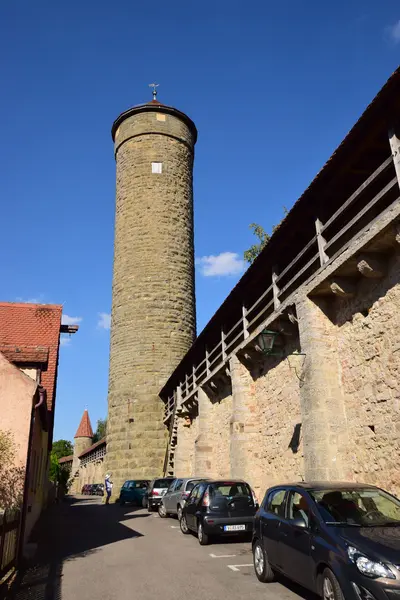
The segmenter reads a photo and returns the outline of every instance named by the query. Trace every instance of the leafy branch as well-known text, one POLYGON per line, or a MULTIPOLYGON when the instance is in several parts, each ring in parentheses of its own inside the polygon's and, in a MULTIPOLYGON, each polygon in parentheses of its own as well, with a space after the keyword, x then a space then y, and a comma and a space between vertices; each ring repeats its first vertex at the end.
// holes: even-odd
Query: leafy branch
POLYGON ((266 232, 262 226, 255 223, 250 224, 249 226, 253 233, 258 239, 258 243, 254 244, 244 252, 244 260, 251 265, 268 243, 270 239, 272 234, 279 228, 285 217, 289 213, 288 209, 284 206, 283 208, 284 216, 280 222, 272 227, 272 233, 270 234, 266 232))

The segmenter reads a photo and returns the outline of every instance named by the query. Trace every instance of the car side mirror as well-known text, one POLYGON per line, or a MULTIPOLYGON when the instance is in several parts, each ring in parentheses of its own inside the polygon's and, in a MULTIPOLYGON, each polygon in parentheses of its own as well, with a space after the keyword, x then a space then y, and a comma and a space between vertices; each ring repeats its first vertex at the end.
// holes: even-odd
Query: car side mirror
POLYGON ((307 524, 303 518, 302 517, 298 517, 294 519, 291 522, 293 526, 300 528, 307 528, 307 524))

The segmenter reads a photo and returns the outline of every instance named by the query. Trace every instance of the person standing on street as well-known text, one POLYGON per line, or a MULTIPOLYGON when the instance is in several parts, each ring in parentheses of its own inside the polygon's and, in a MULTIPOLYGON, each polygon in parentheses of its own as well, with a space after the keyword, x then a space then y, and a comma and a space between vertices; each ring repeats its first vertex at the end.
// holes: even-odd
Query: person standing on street
POLYGON ((105 483, 106 499, 105 504, 108 506, 112 491, 112 486, 113 484, 111 480, 111 474, 107 473, 105 477, 105 483))

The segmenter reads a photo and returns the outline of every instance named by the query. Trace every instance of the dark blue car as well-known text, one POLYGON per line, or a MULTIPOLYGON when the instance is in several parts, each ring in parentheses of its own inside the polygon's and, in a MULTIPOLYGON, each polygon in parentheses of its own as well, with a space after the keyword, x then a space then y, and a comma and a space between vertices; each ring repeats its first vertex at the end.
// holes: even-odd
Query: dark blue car
POLYGON ((260 581, 268 582, 273 580, 276 573, 280 573, 322 596, 326 600, 384 600, 400 598, 400 500, 373 485, 349 483, 330 483, 324 482, 276 486, 268 490, 255 518, 252 543, 255 573, 260 581))
POLYGON ((148 488, 149 480, 127 480, 123 485, 120 492, 120 504, 123 505, 126 503, 131 503, 142 507, 143 498, 148 488))

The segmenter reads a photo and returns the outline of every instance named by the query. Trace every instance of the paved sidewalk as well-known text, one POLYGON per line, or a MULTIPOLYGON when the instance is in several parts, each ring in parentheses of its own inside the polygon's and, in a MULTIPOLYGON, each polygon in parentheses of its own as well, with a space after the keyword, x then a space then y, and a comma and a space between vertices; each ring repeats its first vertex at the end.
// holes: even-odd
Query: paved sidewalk
POLYGON ((15 594, 15 600, 155 600, 206 600, 226 597, 230 600, 299 600, 315 600, 314 595, 284 579, 268 585, 259 583, 253 572, 251 545, 238 539, 222 540, 206 547, 200 546, 195 536, 181 534, 177 519, 160 519, 157 514, 125 505, 103 505, 100 498, 77 497, 66 499, 63 503, 48 510, 36 531, 38 550, 33 563, 26 571, 15 594))
MULTIPOLYGON (((29 561, 22 575, 22 580, 14 593, 15 600, 58 600, 65 599, 66 593, 61 594, 61 587, 66 564, 71 561, 94 554, 102 547, 123 540, 141 537, 141 534, 134 529, 122 524, 121 520, 136 518, 133 507, 122 508, 118 505, 105 506, 100 498, 74 497, 67 497, 62 503, 52 506, 46 511, 38 524, 31 538, 31 542, 37 544, 37 550, 33 559, 29 561), (129 512, 129 516, 124 515, 129 512)), ((92 597, 89 590, 85 590, 84 596, 92 597)))

